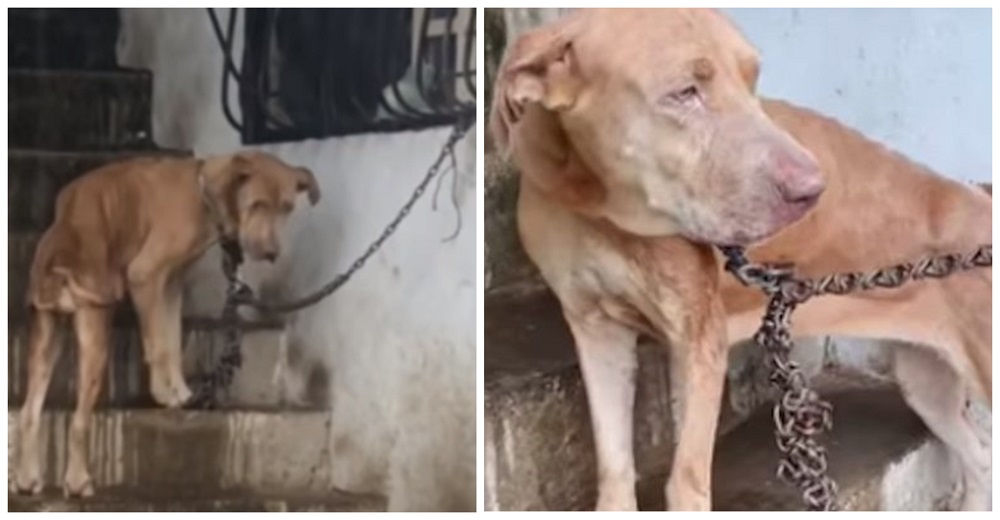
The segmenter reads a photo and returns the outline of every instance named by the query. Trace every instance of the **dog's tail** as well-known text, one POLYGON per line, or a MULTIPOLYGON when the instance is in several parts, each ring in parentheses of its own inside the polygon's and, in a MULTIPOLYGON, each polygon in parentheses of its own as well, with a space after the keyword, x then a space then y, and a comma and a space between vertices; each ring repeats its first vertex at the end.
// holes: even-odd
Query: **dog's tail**
POLYGON ((26 304, 39 309, 56 309, 75 304, 80 300, 96 305, 106 305, 122 299, 124 292, 124 279, 111 265, 100 240, 85 244, 77 230, 56 223, 44 233, 37 247, 30 270, 26 304), (72 297, 73 301, 65 302, 67 296, 72 297))

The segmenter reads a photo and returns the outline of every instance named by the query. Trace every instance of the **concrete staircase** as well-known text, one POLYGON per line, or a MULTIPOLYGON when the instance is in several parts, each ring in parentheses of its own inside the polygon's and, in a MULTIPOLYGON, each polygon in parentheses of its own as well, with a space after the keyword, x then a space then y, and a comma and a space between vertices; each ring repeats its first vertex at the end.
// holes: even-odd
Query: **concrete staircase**
MULTIPOLYGON (((61 480, 66 461, 67 430, 75 397, 76 349, 71 327, 63 327, 57 340, 63 351, 46 402, 42 429, 47 490, 39 497, 8 496, 9 511, 377 511, 386 508, 383 497, 351 495, 330 488, 329 413, 321 409, 291 409, 282 405, 282 397, 270 379, 278 359, 282 330, 279 323, 248 325, 244 334, 244 364, 233 383, 220 397, 222 410, 207 412, 165 410, 154 406, 150 398, 135 319, 130 310, 124 307, 116 318, 108 374, 90 438, 90 466, 97 488, 95 498, 68 501, 61 497, 61 480)), ((26 391, 29 311, 24 303, 27 274, 38 238, 51 221, 56 193, 68 182, 96 166, 137 155, 185 154, 189 152, 157 149, 151 137, 151 73, 135 70, 9 70, 9 220, 8 479, 13 477, 17 435, 16 416, 26 391)), ((211 317, 185 318, 184 372, 190 381, 212 370, 222 349, 220 325, 211 317)))
MULTIPOLYGON (((593 508, 596 498, 596 471, 585 391, 575 359, 573 343, 558 304, 521 251, 515 231, 514 207, 517 191, 517 172, 491 152, 488 145, 486 159, 485 238, 486 242, 485 367, 485 493, 487 510, 576 510, 593 508)), ((831 472, 841 487, 841 507, 852 510, 927 510, 951 507, 954 480, 944 453, 905 404, 887 377, 890 363, 889 345, 838 338, 821 338, 801 343, 794 353, 815 386, 835 403, 835 431, 824 440, 830 452, 831 472)), ((779 455, 772 439, 770 409, 772 397, 760 353, 753 345, 734 346, 715 455, 714 510, 802 510, 799 494, 773 477, 779 455)), ((664 507, 663 488, 674 448, 668 363, 665 347, 640 343, 635 412, 635 448, 640 508, 656 510, 664 507)))

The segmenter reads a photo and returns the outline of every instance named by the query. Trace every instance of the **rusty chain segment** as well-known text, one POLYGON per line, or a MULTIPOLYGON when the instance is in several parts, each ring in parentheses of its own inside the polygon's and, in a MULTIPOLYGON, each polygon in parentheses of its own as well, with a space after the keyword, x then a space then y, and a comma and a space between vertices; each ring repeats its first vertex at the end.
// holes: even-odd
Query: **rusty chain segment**
POLYGON ((228 282, 225 302, 221 316, 223 324, 223 352, 214 370, 205 376, 198 382, 193 396, 185 407, 203 409, 214 409, 217 405, 218 392, 230 385, 237 369, 242 366, 242 357, 241 348, 243 332, 238 313, 239 302, 243 299, 252 296, 252 289, 238 277, 238 270, 243 260, 242 251, 237 241, 232 239, 220 239, 220 245, 223 251, 222 260, 222 271, 228 282))
POLYGON ((761 326, 754 336, 754 341, 766 351, 771 372, 769 380, 782 393, 773 410, 776 443, 783 456, 778 465, 777 476, 802 490, 803 499, 809 511, 830 511, 836 509, 837 485, 828 474, 826 450, 817 440, 818 436, 833 427, 832 405, 808 387, 808 381, 798 365, 789 358, 793 344, 790 332, 792 314, 797 306, 813 297, 830 294, 843 295, 857 291, 898 288, 907 282, 930 278, 943 278, 960 271, 992 265, 992 247, 990 243, 965 254, 947 254, 928 257, 916 262, 908 262, 865 273, 855 272, 832 274, 816 279, 795 278, 792 264, 772 265, 750 263, 741 247, 723 246, 719 248, 726 260, 725 269, 745 285, 761 289, 770 299, 761 326))

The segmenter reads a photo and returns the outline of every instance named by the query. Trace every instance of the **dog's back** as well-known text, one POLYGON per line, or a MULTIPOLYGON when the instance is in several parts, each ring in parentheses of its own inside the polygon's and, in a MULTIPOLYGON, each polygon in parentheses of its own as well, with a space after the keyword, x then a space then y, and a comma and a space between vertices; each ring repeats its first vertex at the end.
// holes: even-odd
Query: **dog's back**
POLYGON ((163 159, 142 158, 107 165, 91 171, 66 185, 57 196, 54 220, 40 240, 31 266, 27 296, 28 305, 41 309, 71 310, 75 299, 80 298, 95 304, 110 304, 123 298, 125 284, 121 250, 128 235, 134 235, 140 222, 137 210, 141 205, 136 198, 141 196, 141 190, 134 189, 135 174, 163 159))

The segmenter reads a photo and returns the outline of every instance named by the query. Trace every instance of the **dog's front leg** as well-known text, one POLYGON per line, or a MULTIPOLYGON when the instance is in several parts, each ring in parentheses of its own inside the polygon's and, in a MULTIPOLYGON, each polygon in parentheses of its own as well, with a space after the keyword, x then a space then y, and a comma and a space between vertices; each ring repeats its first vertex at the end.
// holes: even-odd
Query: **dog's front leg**
POLYGON ((598 491, 597 510, 627 511, 636 510, 634 458, 633 453, 633 406, 635 390, 636 350, 637 333, 598 312, 581 316, 565 313, 574 338, 588 399, 597 458, 598 474, 598 491))
POLYGON ((183 352, 182 348, 183 334, 182 312, 183 292, 182 284, 172 278, 167 284, 164 294, 163 347, 166 352, 165 358, 167 362, 166 370, 172 392, 181 403, 186 403, 192 394, 186 383, 183 372, 183 352))
POLYGON ((130 285, 130 290, 140 321, 145 359, 149 369, 151 394, 159 404, 169 407, 180 407, 192 396, 183 378, 181 366, 180 339, 181 340, 180 292, 165 273, 156 275, 130 285))
POLYGON ((670 510, 711 511, 711 469, 726 370, 726 349, 722 335, 721 320, 713 320, 719 322, 718 326, 701 327, 705 333, 695 338, 670 337, 670 375, 672 391, 675 439, 675 448, 670 476, 666 486, 666 502, 670 510))

